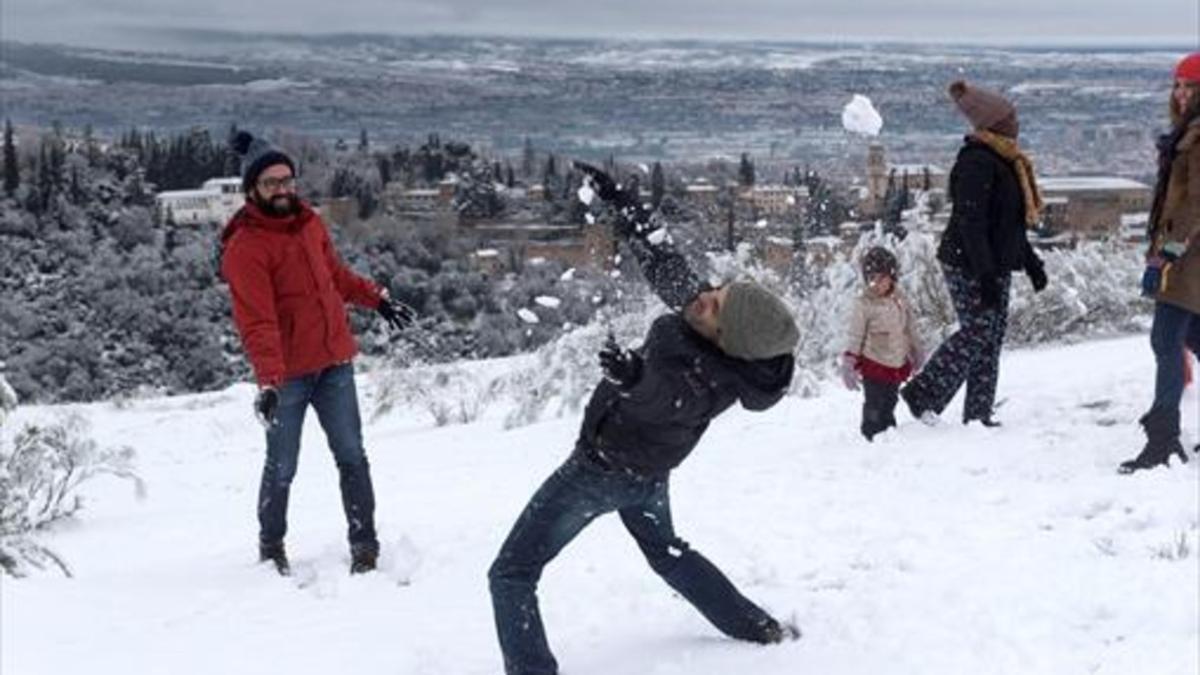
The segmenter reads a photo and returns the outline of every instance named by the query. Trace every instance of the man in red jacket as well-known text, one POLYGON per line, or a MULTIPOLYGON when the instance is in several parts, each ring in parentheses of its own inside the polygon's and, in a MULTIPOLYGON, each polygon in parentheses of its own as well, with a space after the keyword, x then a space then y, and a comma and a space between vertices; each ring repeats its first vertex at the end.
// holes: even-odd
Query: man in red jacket
POLYGON ((347 320, 345 302, 375 310, 397 330, 411 323, 415 315, 405 304, 390 300, 385 290, 349 270, 339 259, 322 218, 295 194, 295 165, 289 156, 262 139, 240 131, 231 143, 240 156, 246 203, 232 218, 221 235, 222 252, 221 271, 231 291, 234 320, 260 389, 253 407, 266 428, 267 453, 262 475, 258 504, 260 560, 271 561, 281 575, 290 572, 284 545, 289 488, 295 474, 305 411, 313 406, 337 463, 352 559, 351 574, 374 570, 379 549, 374 522, 374 494, 364 445, 351 362, 358 350, 347 320))

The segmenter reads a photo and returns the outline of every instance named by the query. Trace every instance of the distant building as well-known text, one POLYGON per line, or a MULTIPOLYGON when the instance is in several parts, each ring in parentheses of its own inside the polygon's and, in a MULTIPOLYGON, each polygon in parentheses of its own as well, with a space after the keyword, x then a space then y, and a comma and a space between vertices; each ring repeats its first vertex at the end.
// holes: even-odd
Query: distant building
POLYGON ((482 247, 472 255, 471 261, 479 271, 490 274, 529 262, 535 259, 553 260, 572 267, 596 269, 607 269, 611 267, 615 244, 608 224, 595 223, 580 225, 559 225, 540 223, 478 222, 461 230, 475 234, 482 247))
POLYGON ((384 205, 392 211, 402 214, 428 214, 440 211, 447 211, 453 208, 453 202, 458 183, 454 177, 449 177, 439 182, 435 188, 409 188, 400 183, 394 182, 388 184, 384 191, 383 198, 384 205))
POLYGON ((245 197, 242 191, 242 179, 238 177, 223 177, 206 180, 199 189, 191 190, 164 191, 157 194, 155 198, 158 216, 162 222, 172 222, 177 224, 210 222, 221 223, 228 221, 245 202, 245 197))
POLYGON ((738 198, 749 203, 761 215, 782 216, 790 213, 802 217, 807 207, 809 195, 808 188, 804 186, 771 185, 757 185, 740 191, 738 198))
POLYGON ((906 187, 911 191, 946 190, 948 178, 946 169, 930 164, 888 164, 882 144, 873 144, 868 148, 867 169, 867 185, 861 208, 864 214, 876 217, 882 212, 890 183, 896 188, 906 187))
POLYGON ((1058 233, 1069 234, 1074 238, 1098 238, 1122 234, 1123 217, 1144 213, 1150 209, 1153 193, 1150 187, 1140 182, 1124 178, 1104 176, 1068 176, 1064 177, 1039 177, 1038 181, 1046 206, 1043 222, 1047 229, 1058 233))
POLYGON ((699 206, 716 206, 718 199, 718 189, 714 184, 704 182, 685 185, 684 189, 687 200, 699 206))

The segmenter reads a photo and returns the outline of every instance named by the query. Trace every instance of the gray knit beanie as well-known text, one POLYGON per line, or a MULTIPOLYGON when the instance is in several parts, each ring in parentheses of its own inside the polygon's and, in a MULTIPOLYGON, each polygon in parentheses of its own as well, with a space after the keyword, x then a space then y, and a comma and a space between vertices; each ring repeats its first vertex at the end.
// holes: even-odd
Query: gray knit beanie
POLYGON ((296 168, 292 159, 284 152, 266 140, 244 131, 240 131, 230 138, 230 146, 239 156, 242 178, 243 190, 248 193, 255 184, 260 174, 269 167, 278 164, 286 164, 296 175, 296 168))
POLYGON ((965 81, 959 80, 949 84, 948 91, 958 108, 975 128, 995 131, 1004 133, 1008 118, 1015 116, 1016 110, 1013 104, 998 92, 978 86, 968 85, 965 81))
POLYGON ((730 356, 748 360, 765 359, 791 353, 799 340, 799 332, 790 310, 782 300, 759 284, 748 281, 732 282, 726 286, 727 292, 719 313, 720 336, 718 343, 721 349, 730 356))

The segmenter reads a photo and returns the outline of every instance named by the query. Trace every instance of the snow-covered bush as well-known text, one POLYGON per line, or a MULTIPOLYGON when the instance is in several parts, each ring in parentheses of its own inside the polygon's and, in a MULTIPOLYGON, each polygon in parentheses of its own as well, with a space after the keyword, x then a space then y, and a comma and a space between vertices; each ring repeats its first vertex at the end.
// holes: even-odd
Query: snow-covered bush
POLYGON ((1140 297, 1140 277, 1144 264, 1138 250, 1118 241, 1081 243, 1075 248, 1042 253, 1049 283, 1042 293, 1035 294, 1022 274, 1015 274, 1007 338, 1012 343, 1025 344, 1054 340, 1135 331, 1142 328, 1152 305, 1140 297))
POLYGON ((471 370, 455 364, 423 364, 401 369, 390 368, 383 376, 376 394, 375 417, 383 416, 398 406, 423 409, 431 415, 436 426, 473 423, 496 398, 502 386, 501 380, 485 379, 471 370))
MULTIPOLYGON (((83 505, 78 489, 85 482, 102 474, 132 480, 140 497, 145 488, 134 470, 134 453, 130 447, 102 448, 91 438, 87 421, 79 414, 69 414, 49 425, 27 424, 9 441, 6 435, 0 435, 0 570, 15 576, 25 576, 28 565, 41 570, 53 563, 70 577, 69 568, 63 560, 51 550, 34 539, 36 533, 55 522, 74 515, 83 505)), ((4 378, 0 375, 0 408, 7 412, 15 408, 16 399, 4 378)))

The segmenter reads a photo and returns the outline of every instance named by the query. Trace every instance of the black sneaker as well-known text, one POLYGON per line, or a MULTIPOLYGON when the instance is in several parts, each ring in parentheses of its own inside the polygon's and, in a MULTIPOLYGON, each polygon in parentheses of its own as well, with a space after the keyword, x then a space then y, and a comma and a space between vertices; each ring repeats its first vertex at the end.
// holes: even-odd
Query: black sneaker
POLYGON ((983 426, 989 428, 997 428, 1002 426, 1001 422, 989 416, 985 417, 964 419, 963 424, 968 425, 972 422, 978 422, 983 426))
POLYGON ((360 547, 352 549, 352 559, 350 569, 351 574, 360 574, 376 570, 377 565, 378 549, 371 547, 360 547))
POLYGON ((281 576, 290 576, 291 573, 290 566, 283 543, 280 542, 272 544, 264 544, 260 543, 259 551, 260 557, 260 562, 265 562, 270 561, 281 576))

